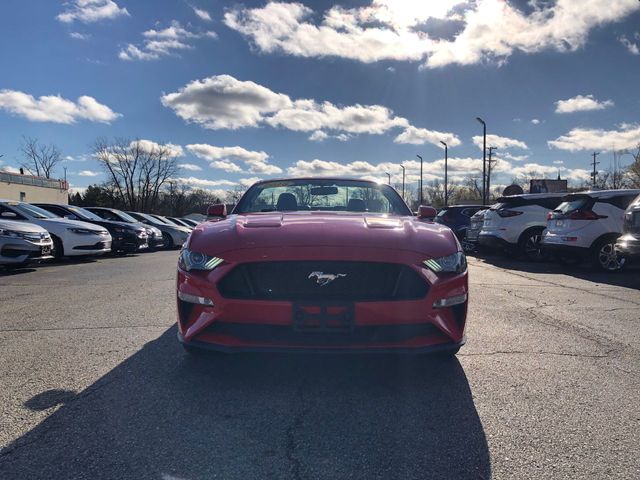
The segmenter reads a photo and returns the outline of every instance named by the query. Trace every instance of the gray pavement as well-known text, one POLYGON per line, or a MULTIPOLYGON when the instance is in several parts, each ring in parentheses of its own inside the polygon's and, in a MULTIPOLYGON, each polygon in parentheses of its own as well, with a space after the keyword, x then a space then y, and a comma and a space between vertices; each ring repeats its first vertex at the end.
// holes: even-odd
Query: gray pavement
POLYGON ((15 274, 0 274, 0 479, 316 479, 459 479, 640 478, 640 269, 617 275, 593 274, 585 269, 566 270, 550 265, 534 265, 492 257, 470 260, 471 299, 467 333, 470 340, 455 360, 377 356, 255 355, 188 357, 175 340, 174 292, 176 251, 48 266, 15 274))

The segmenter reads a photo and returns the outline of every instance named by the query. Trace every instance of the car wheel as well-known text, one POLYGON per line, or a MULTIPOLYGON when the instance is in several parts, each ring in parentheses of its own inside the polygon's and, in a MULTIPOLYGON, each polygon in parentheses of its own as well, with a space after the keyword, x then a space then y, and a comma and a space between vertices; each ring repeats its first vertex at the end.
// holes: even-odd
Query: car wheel
POLYGON ((64 252, 63 245, 61 241, 58 237, 52 236, 53 244, 52 254, 53 256, 56 260, 60 260, 64 256, 64 252))
POLYGON ((524 233, 518 244, 519 250, 523 257, 527 260, 537 262, 543 261, 547 256, 542 248, 541 240, 542 240, 542 230, 531 230, 524 233))
POLYGON ((601 271, 614 272, 621 270, 626 262, 626 258, 623 256, 616 250, 615 245, 616 239, 610 238, 609 239, 605 239, 597 243, 593 249, 593 264, 596 269, 601 271))
POLYGON ((174 246, 173 240, 171 236, 169 234, 165 233, 163 233, 164 247, 166 249, 172 249, 174 246))

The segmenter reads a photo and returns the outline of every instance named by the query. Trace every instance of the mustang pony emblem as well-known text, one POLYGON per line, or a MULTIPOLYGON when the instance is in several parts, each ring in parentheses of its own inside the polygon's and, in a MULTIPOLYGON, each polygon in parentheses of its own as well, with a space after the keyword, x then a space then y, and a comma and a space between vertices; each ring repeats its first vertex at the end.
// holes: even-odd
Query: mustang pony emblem
POLYGON ((317 285, 321 286, 325 286, 332 282, 338 278, 347 276, 347 274, 339 273, 336 274, 326 273, 320 271, 316 271, 311 273, 308 277, 308 279, 316 278, 317 285))

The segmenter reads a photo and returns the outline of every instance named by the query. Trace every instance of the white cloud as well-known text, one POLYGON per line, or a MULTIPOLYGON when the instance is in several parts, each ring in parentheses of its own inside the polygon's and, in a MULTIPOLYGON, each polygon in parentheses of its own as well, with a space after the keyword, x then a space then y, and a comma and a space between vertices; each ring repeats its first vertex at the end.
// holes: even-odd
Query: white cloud
POLYGON ((196 39, 203 38, 217 38, 217 34, 211 31, 205 32, 193 32, 186 29, 177 21, 173 20, 168 28, 157 30, 153 29, 143 32, 143 44, 139 46, 133 44, 129 44, 119 52, 118 57, 123 60, 133 61, 134 60, 141 60, 145 61, 158 59, 164 56, 175 54, 182 50, 193 49, 192 41, 196 39))
POLYGON ((84 177, 95 177, 100 175, 100 173, 98 172, 93 171, 89 170, 84 170, 77 173, 77 175, 84 177))
POLYGON ((63 98, 59 95, 42 96, 37 99, 30 95, 17 90, 0 90, 0 108, 8 111, 13 114, 23 117, 31 121, 71 124, 79 120, 86 120, 104 123, 109 123, 122 115, 114 112, 108 107, 96 101, 92 96, 80 96, 76 102, 63 98))
POLYGON ((511 2, 500 0, 479 0, 472 2, 453 0, 433 2, 409 0, 371 0, 370 5, 349 9, 336 5, 320 15, 300 3, 286 3, 271 1, 261 8, 228 10, 224 18, 225 24, 248 38, 259 51, 267 53, 279 52, 300 57, 316 57, 335 56, 369 63, 382 60, 419 61, 429 69, 453 64, 469 65, 489 60, 502 62, 515 52, 533 53, 545 50, 574 51, 584 45, 591 30, 602 25, 622 20, 640 8, 637 0, 593 0, 587 3, 573 0, 541 1, 527 2, 531 12, 526 14, 511 2), (432 18, 450 24, 456 32, 454 39, 439 38, 424 28, 432 18))
POLYGON ((571 169, 561 166, 563 162, 553 161, 554 165, 544 165, 536 163, 528 163, 524 165, 513 168, 508 172, 515 177, 524 176, 538 176, 541 178, 556 178, 559 172, 562 179, 566 179, 573 182, 582 182, 590 179, 590 171, 583 169, 571 169))
POLYGON ((84 186, 74 186, 70 184, 69 189, 69 193, 73 194, 80 193, 78 194, 84 195, 88 187, 84 186))
POLYGON ((524 154, 526 155, 513 155, 507 152, 499 152, 498 154, 500 157, 510 161, 520 162, 528 159, 530 155, 524 154))
POLYGON ((422 145, 426 143, 430 143, 437 146, 441 146, 440 142, 443 141, 450 147, 460 146, 461 142, 455 134, 436 131, 423 128, 418 128, 413 126, 409 126, 393 140, 396 143, 405 144, 422 145))
POLYGON ((180 117, 186 121, 200 124, 206 128, 213 129, 234 129, 250 126, 255 126, 263 120, 263 114, 274 112, 291 104, 291 100, 286 95, 278 94, 262 86, 250 81, 240 81, 229 75, 221 75, 193 81, 177 92, 167 94, 161 97, 162 104, 172 109, 180 117))
POLYGON ((210 22, 212 19, 208 11, 196 7, 192 5, 190 5, 194 12, 196 16, 197 16, 202 20, 210 22))
MULTIPOLYGON (((395 116, 391 110, 381 105, 363 105, 337 106, 330 102, 318 102, 312 99, 292 100, 289 96, 275 92, 265 87, 250 81, 241 81, 229 75, 221 75, 193 81, 178 91, 160 97, 163 105, 173 110, 180 117, 189 122, 197 123, 208 129, 236 129, 246 127, 254 127, 266 124, 276 128, 281 127, 292 131, 311 132, 310 141, 321 141, 332 136, 341 141, 349 140, 351 134, 382 134, 394 128, 407 128, 411 127, 407 119, 395 116)), ((448 139, 453 143, 459 140, 453 134, 429 131, 425 129, 414 129, 413 137, 422 137, 422 143, 427 134, 436 135, 442 139, 448 139)))
MULTIPOLYGON (((525 142, 507 137, 504 137, 492 134, 486 134, 486 144, 487 148, 492 147, 490 146, 496 147, 501 150, 512 148, 525 149, 529 149, 525 142)), ((483 144, 483 136, 480 135, 472 137, 473 142, 476 146, 482 150, 483 144)))
POLYGON ((612 130, 581 128, 574 128, 570 132, 551 141, 547 142, 549 146, 562 150, 571 151, 597 150, 608 151, 631 148, 637 147, 640 143, 640 124, 622 124, 618 130, 612 130))
POLYGON ((622 35, 624 36, 619 37, 619 40, 624 47, 633 55, 640 55, 640 32, 638 32, 633 35, 633 41, 626 36, 622 35))
POLYGON ((189 171, 202 171, 202 168, 199 166, 194 164, 186 163, 181 163, 183 164, 179 164, 178 167, 189 171))
POLYGON ((564 161, 560 160, 557 160, 553 161, 553 164, 559 165, 563 165, 564 163, 564 161))
POLYGON ((330 137, 327 133, 321 130, 316 130, 307 138, 311 141, 320 142, 325 140, 330 137))
POLYGON ((261 178, 257 177, 253 177, 249 178, 243 178, 239 179, 239 184, 245 187, 249 187, 255 183, 261 180, 261 178))
POLYGON ((79 40, 87 40, 92 37, 91 36, 90 34, 85 34, 78 32, 70 32, 69 35, 71 38, 79 40))
MULTIPOLYGON (((161 148, 165 148, 170 157, 180 157, 184 156, 184 151, 181 146, 169 143, 161 144, 150 140, 144 139, 137 140, 137 141, 141 149, 148 152, 156 151, 161 148)), ((130 143, 132 147, 135 143, 135 141, 130 143)))
POLYGON ((234 186, 238 184, 232 181, 226 180, 210 180, 193 177, 178 177, 171 179, 177 183, 188 185, 195 187, 205 187, 228 186, 234 186))
POLYGON ((79 21, 85 23, 91 23, 107 19, 113 19, 122 16, 130 15, 126 8, 118 6, 116 2, 111 0, 72 0, 65 3, 67 9, 55 18, 64 23, 71 23, 75 21, 79 21))
POLYGON ((570 113, 582 111, 586 111, 601 110, 613 106, 614 102, 610 100, 600 101, 596 100, 593 95, 576 95, 578 96, 565 100, 560 100, 555 102, 556 108, 555 113, 570 113))
POLYGON ((8 166, 0 166, 0 171, 13 174, 19 174, 20 172, 19 168, 13 167, 14 166, 10 166, 6 165, 8 166))
POLYGON ((244 171, 234 162, 243 162, 248 168, 248 172, 268 175, 282 172, 281 168, 268 163, 269 155, 263 151, 251 151, 239 146, 229 147, 221 147, 205 144, 193 144, 185 146, 189 151, 198 157, 209 161, 211 167, 221 169, 230 172, 240 172, 244 171))
POLYGON ((537 125, 541 123, 542 122, 538 119, 535 118, 531 120, 531 123, 535 125, 537 125))

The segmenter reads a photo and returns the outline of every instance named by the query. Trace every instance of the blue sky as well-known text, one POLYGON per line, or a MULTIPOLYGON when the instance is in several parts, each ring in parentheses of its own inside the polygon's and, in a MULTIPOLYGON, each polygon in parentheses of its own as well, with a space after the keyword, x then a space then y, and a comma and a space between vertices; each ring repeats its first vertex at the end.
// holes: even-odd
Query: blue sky
MULTIPOLYGON (((0 155, 0 170, 19 167, 18 149, 23 135, 54 143, 63 151, 69 181, 76 189, 105 179, 89 152, 96 137, 120 137, 172 144, 182 168, 179 180, 216 191, 275 176, 344 174, 386 180, 385 171, 400 179, 400 163, 407 167, 409 183, 417 179, 416 153, 424 157, 426 179, 443 177, 441 139, 449 143, 450 175, 456 181, 478 173, 481 155, 478 143, 481 127, 474 117, 484 117, 499 159, 493 184, 506 184, 514 177, 534 171, 552 178, 560 171, 575 184, 587 180, 591 151, 600 151, 601 168, 609 168, 614 150, 631 149, 640 142, 640 3, 636 0, 590 1, 522 1, 480 0, 474 2, 390 0, 277 2, 257 1, 233 3, 211 0, 172 1, 76 0, 65 2, 4 0, 0 6, 0 155)), ((632 158, 622 155, 623 165, 632 158)))

